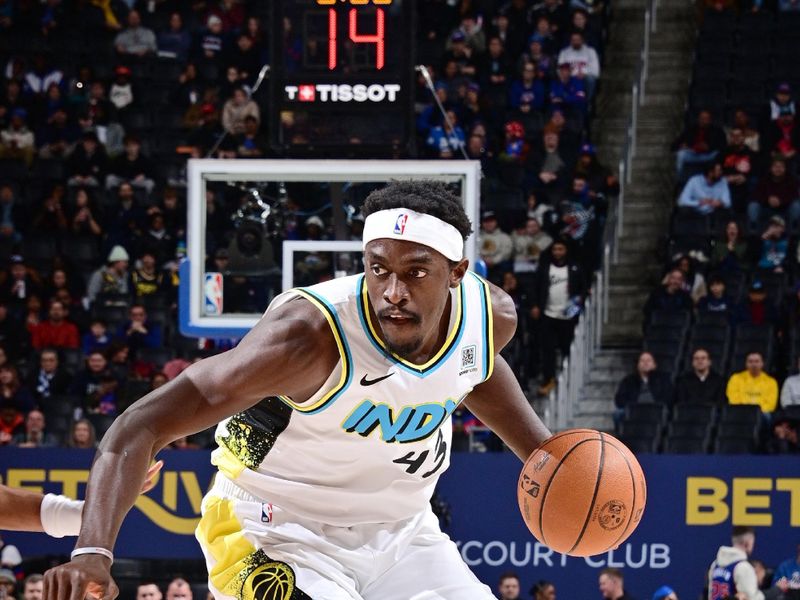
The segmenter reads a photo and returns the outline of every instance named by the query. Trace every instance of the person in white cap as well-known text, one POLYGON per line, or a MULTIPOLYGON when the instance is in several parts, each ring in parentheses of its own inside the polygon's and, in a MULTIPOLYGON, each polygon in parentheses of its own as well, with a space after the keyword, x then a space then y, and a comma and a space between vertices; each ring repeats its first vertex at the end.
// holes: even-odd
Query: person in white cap
POLYGON ((90 302, 94 303, 99 295, 127 295, 129 291, 129 285, 130 275, 128 270, 129 262, 129 255, 123 246, 118 245, 113 247, 107 258, 106 265, 93 273, 89 280, 87 287, 87 296, 90 302))
POLYGON ((551 435, 535 413, 500 352, 517 329, 514 303, 504 292, 468 270, 463 246, 472 229, 460 200, 443 182, 404 180, 372 192, 364 202, 364 273, 287 291, 275 298, 260 321, 233 350, 195 363, 171 381, 149 393, 118 418, 102 440, 89 479, 81 533, 71 561, 46 573, 44 599, 82 598, 89 587, 96 598, 113 598, 117 589, 110 574, 115 538, 139 491, 132 473, 142 473, 153 456, 170 442, 219 422, 212 462, 220 469, 204 501, 196 536, 206 556, 211 593, 219 600, 262 597, 269 584, 282 599, 369 600, 489 600, 495 597, 466 566, 455 543, 443 534, 429 502, 439 476, 448 467, 452 429, 450 415, 462 403, 500 436, 522 461, 551 435))

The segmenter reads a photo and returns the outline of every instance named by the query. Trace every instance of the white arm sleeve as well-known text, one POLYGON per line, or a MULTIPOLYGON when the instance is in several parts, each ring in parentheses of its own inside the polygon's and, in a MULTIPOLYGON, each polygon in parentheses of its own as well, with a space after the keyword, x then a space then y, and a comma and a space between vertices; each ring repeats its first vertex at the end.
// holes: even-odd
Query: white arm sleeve
POLYGON ((44 532, 53 537, 60 538, 66 536, 75 536, 79 534, 82 521, 82 513, 84 502, 70 499, 62 495, 46 494, 41 502, 40 517, 44 532))
POLYGON ((759 591, 756 574, 752 565, 748 561, 743 561, 735 566, 733 574, 734 580, 736 587, 737 593, 746 593, 748 600, 764 600, 764 596, 763 592, 759 591))

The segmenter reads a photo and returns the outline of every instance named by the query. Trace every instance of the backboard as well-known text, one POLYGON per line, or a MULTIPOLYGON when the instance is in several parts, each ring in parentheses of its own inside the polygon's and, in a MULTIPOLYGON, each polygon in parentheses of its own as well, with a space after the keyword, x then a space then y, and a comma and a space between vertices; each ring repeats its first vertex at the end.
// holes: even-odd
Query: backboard
MULTIPOLYGON (((243 160, 195 159, 189 161, 187 177, 188 224, 187 229, 187 257, 180 269, 179 324, 182 335, 213 338, 240 338, 252 328, 275 295, 297 285, 308 285, 334 277, 361 271, 360 206, 369 193, 393 180, 430 179, 446 182, 461 199, 475 231, 479 223, 479 190, 480 164, 476 161, 338 160, 243 160)), ((465 256, 474 264, 477 248, 477 236, 473 233, 465 244, 465 256)))

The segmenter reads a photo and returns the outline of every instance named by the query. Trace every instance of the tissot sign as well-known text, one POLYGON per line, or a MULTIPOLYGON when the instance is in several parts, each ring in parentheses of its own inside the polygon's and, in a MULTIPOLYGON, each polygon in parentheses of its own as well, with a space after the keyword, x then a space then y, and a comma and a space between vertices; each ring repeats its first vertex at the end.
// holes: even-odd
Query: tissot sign
POLYGON ((333 103, 339 102, 343 103, 352 102, 366 103, 396 102, 401 89, 399 84, 301 84, 297 85, 284 85, 285 97, 286 101, 333 103))

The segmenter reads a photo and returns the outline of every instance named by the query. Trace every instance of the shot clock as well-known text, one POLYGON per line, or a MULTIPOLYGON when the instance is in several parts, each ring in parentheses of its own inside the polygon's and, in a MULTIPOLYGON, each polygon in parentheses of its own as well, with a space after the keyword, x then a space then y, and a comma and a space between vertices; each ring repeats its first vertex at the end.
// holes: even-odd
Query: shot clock
POLYGON ((404 155, 408 153, 413 134, 414 0, 273 0, 270 87, 271 98, 269 132, 273 148, 281 154, 340 157, 344 151, 349 155, 370 156, 404 155))

